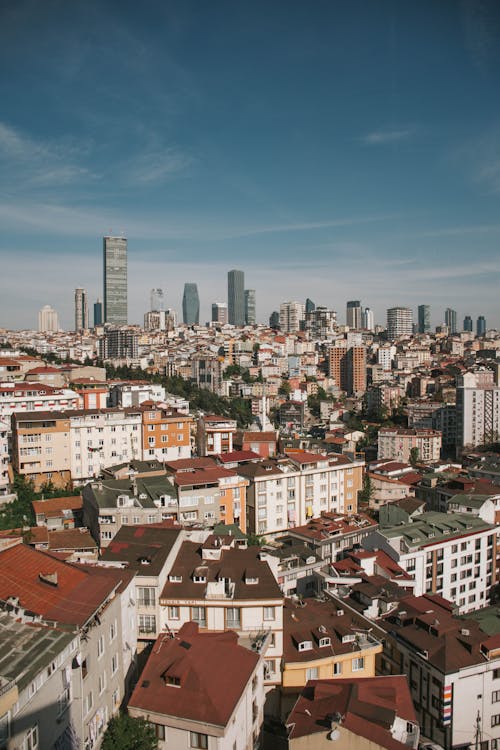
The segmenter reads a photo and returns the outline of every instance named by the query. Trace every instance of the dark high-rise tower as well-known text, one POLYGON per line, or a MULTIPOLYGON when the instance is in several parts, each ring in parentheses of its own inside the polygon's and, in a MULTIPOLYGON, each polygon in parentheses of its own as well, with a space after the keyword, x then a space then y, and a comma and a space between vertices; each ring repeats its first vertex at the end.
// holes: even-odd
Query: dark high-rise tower
POLYGON ((445 324, 448 328, 450 334, 457 334, 457 312, 450 308, 445 309, 445 324))
POLYGON ((306 314, 309 313, 313 312, 316 308, 316 306, 314 302, 309 298, 307 298, 305 304, 305 310, 306 314))
POLYGON ((102 325, 103 321, 103 305, 102 301, 98 299, 94 304, 93 308, 94 310, 93 323, 94 321, 94 327, 97 326, 102 325))
POLYGON ((467 315, 464 319, 463 326, 463 330, 466 332, 472 332, 473 330, 473 321, 471 316, 467 315))
POLYGON ((418 333, 426 333, 430 332, 430 305, 418 305, 418 333))
POLYGON ((199 325, 199 297, 196 283, 185 283, 182 305, 183 313, 183 321, 185 325, 199 325))
POLYGON ((123 237, 114 237, 108 236, 103 238, 104 292, 104 322, 119 325, 127 324, 127 239, 123 237))
POLYGON ((481 315, 477 318, 476 329, 477 336, 481 336, 485 335, 486 331, 486 321, 485 317, 481 315))
POLYGON ((245 306, 244 283, 244 272, 239 270, 232 270, 228 272, 228 322, 236 326, 245 326, 245 306))

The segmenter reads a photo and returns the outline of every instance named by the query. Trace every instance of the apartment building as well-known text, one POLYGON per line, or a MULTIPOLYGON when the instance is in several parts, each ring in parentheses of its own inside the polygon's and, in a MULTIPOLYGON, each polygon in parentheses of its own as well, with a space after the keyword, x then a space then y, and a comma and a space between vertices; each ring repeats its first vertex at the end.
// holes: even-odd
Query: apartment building
POLYGON ((328 353, 329 375, 333 378, 338 387, 349 394, 363 394, 366 390, 366 348, 362 346, 348 346, 346 341, 340 344, 329 348, 328 353))
POLYGON ((351 460, 347 456, 312 454, 302 451, 292 451, 285 457, 264 460, 238 466, 238 473, 248 479, 250 483, 247 492, 247 530, 261 535, 276 535, 294 527, 304 525, 308 519, 317 516, 324 512, 356 513, 357 507, 357 494, 362 485, 362 472, 364 463, 361 459, 351 460))
POLYGON ((156 639, 161 633, 160 595, 167 581, 172 565, 178 554, 182 543, 187 537, 186 533, 179 528, 169 528, 158 526, 122 526, 114 538, 102 552, 101 563, 107 567, 122 567, 135 572, 135 593, 134 598, 136 613, 136 626, 139 649, 156 639))
POLYGON ((70 529, 82 526, 83 512, 83 508, 82 497, 80 495, 65 497, 51 498, 44 500, 31 501, 36 520, 37 526, 46 526, 50 531, 55 530, 70 529))
POLYGON ((23 544, 16 544, 0 552, 0 605, 3 610, 15 613, 16 619, 29 624, 30 630, 40 624, 45 629, 70 634, 66 642, 63 637, 51 648, 46 634, 45 650, 41 650, 42 641, 13 649, 9 663, 15 666, 22 654, 27 669, 32 671, 27 689, 21 691, 21 698, 11 710, 11 734, 13 741, 7 748, 83 747, 89 750, 99 747, 109 718, 118 711, 127 689, 136 648, 135 614, 131 604, 133 592, 133 574, 125 570, 108 570, 95 566, 77 566, 69 564, 23 544))
POLYGON ((461 614, 487 606, 492 586, 498 581, 497 562, 497 528, 485 522, 480 518, 468 514, 427 512, 419 515, 409 524, 376 529, 362 541, 363 547, 368 550, 382 549, 415 579, 415 594, 435 593, 455 603, 461 614))
POLYGON ((267 563, 261 559, 258 548, 241 546, 234 536, 215 537, 210 535, 204 542, 184 541, 160 597, 162 608, 162 627, 177 633, 186 622, 193 621, 206 630, 234 630, 261 652, 265 660, 266 684, 275 684, 280 682, 280 662, 283 651, 283 596, 267 563))
POLYGON ((12 418, 12 463, 15 471, 34 483, 35 490, 39 489, 45 484, 51 482, 56 488, 64 488, 71 484, 70 435, 70 421, 67 413, 54 411, 28 413, 23 415, 15 413, 12 418))
POLYGON ((485 750, 494 750, 500 743, 500 653, 498 628, 493 634, 483 631, 474 617, 456 617, 451 605, 440 597, 426 595, 420 597, 410 596, 400 601, 392 611, 377 621, 377 626, 383 629, 384 651, 377 659, 377 669, 382 674, 407 674, 411 693, 422 735, 443 748, 463 748, 478 745, 485 750))
POLYGON ((181 472, 176 475, 175 482, 178 492, 180 513, 180 520, 191 521, 195 520, 212 526, 217 522, 228 524, 237 524, 244 533, 246 529, 246 492, 249 482, 235 471, 219 467, 199 469, 193 472, 181 472), (214 508, 207 507, 212 501, 216 504, 214 508), (215 494, 211 497, 210 490, 215 490, 215 494), (192 515, 196 512, 197 516, 192 515))
POLYGON ((324 563, 330 563, 341 558, 345 551, 362 544, 365 537, 378 528, 378 523, 372 518, 363 513, 343 514, 332 512, 326 512, 302 525, 288 530, 287 535, 291 538, 304 543, 322 559, 324 563))
POLYGON ((137 477, 119 480, 105 479, 88 483, 83 489, 82 496, 83 501, 84 523, 101 549, 106 547, 114 538, 122 526, 137 526, 157 523, 167 520, 176 520, 178 511, 178 504, 176 492, 170 477, 153 475, 155 476, 137 477))
POLYGON ((229 453, 233 451, 233 440, 237 426, 236 420, 229 419, 223 416, 209 415, 204 415, 198 419, 196 440, 198 455, 205 456, 216 455, 222 453, 229 453))
POLYGON ((140 408, 142 419, 142 459, 147 460, 155 458, 159 461, 173 460, 191 457, 191 444, 190 429, 194 419, 188 415, 180 413, 175 410, 162 408, 151 402, 146 402, 140 408))
POLYGON ((9 473, 8 469, 10 461, 9 442, 8 440, 10 431, 10 424, 8 424, 4 421, 0 420, 0 497, 8 493, 9 477, 9 473))
POLYGON ((190 622, 182 627, 173 639, 169 634, 161 634, 154 646, 128 705, 128 711, 131 716, 143 718, 155 726, 159 750, 194 748, 205 750, 230 750, 259 747, 265 698, 261 655, 240 646, 235 632, 212 633, 200 632, 197 624, 190 622))
POLYGON ((378 436, 378 459, 391 459, 406 463, 410 461, 412 450, 416 451, 417 461, 424 463, 439 460, 442 446, 442 436, 439 431, 428 429, 408 429, 393 427, 395 428, 380 428, 378 436))
POLYGON ((347 679, 375 676, 375 655, 382 653, 382 642, 370 632, 364 619, 355 617, 352 611, 345 610, 335 601, 327 597, 325 601, 310 598, 300 601, 286 600, 283 611, 283 666, 282 685, 284 689, 303 688, 310 679, 326 679, 336 677, 347 679))
POLYGON ((81 404, 80 396, 73 390, 65 388, 59 388, 37 382, 21 383, 3 382, 0 386, 0 420, 5 421, 10 428, 12 415, 16 413, 26 414, 33 412, 61 411, 62 410, 79 408, 81 404))
POLYGON ((466 373, 458 379, 456 395, 457 433, 457 455, 461 455, 462 451, 486 443, 492 443, 498 440, 500 435, 500 386, 495 383, 493 370, 483 370, 473 373, 466 373))

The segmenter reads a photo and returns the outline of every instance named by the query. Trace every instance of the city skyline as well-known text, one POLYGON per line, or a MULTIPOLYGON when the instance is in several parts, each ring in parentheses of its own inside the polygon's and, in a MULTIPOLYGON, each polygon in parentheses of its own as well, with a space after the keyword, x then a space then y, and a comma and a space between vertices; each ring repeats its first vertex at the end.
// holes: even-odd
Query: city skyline
POLYGON ((92 301, 103 294, 99 268, 99 236, 126 233, 130 243, 129 321, 141 322, 153 278, 166 289, 167 305, 180 312, 183 283, 192 278, 199 284, 202 320, 210 320, 210 303, 225 297, 223 276, 235 265, 244 269, 258 295, 258 320, 265 320, 282 300, 310 298, 341 313, 347 300, 360 298, 375 311, 375 322, 383 322, 387 306, 430 304, 433 311, 456 308, 460 318, 484 314, 490 326, 500 326, 498 295, 500 225, 498 221, 499 166, 498 32, 500 9, 490 0, 477 7, 427 2, 408 7, 391 0, 383 8, 354 2, 348 8, 321 4, 311 9, 295 1, 287 4, 286 20, 281 6, 256 3, 249 10, 223 2, 206 7, 193 4, 147 2, 143 9, 124 2, 118 19, 113 3, 75 3, 71 24, 58 0, 42 7, 22 0, 1 12, 3 113, 0 122, 0 160, 2 164, 0 325, 13 328, 33 327, 39 308, 49 303, 58 309, 65 328, 72 320, 72 288, 85 287, 92 301), (33 119, 33 108, 44 115, 33 119))

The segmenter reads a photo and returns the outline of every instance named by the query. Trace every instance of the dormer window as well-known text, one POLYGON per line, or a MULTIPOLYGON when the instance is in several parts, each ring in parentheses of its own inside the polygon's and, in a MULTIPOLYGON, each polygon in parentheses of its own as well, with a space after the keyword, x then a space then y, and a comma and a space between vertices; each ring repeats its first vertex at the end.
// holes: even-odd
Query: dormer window
POLYGON ((324 636, 319 639, 319 647, 331 646, 331 641, 330 637, 324 636))
POLYGON ((312 650, 313 646, 312 641, 302 641, 298 643, 298 648, 299 652, 310 650, 312 650))
POLYGON ((252 576, 246 576, 245 579, 245 583, 250 585, 257 584, 258 584, 259 580, 258 577, 252 576))
POLYGON ((193 577, 193 581, 196 582, 206 583, 206 576, 204 575, 198 574, 194 574, 193 577))
POLYGON ((177 583, 178 582, 182 582, 182 577, 183 576, 170 574, 169 577, 169 581, 177 583))
POLYGON ((350 643, 355 641, 355 635, 353 634, 347 634, 342 637, 342 643, 350 643))
POLYGON ((169 675, 167 675, 165 681, 167 685, 171 686, 180 687, 180 678, 175 676, 169 675))

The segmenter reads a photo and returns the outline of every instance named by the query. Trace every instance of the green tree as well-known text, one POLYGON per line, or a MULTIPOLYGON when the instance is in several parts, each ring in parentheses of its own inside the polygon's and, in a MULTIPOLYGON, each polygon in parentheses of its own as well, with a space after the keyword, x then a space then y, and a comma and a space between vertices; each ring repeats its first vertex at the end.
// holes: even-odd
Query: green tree
POLYGON ((417 447, 413 447, 410 451, 409 459, 410 463, 412 466, 416 466, 419 460, 419 450, 417 447))
POLYGON ((369 505, 374 493, 374 487, 371 479, 368 474, 365 474, 363 478, 363 483, 362 490, 358 494, 358 498, 359 502, 365 504, 369 505))
POLYGON ((286 381, 283 381, 278 390, 278 394, 285 396, 289 396, 291 392, 291 387, 289 382, 285 380, 286 381))
POLYGON ((113 717, 109 723, 103 738, 102 750, 156 750, 158 747, 158 742, 153 725, 142 719, 135 718, 123 713, 113 717))
POLYGON ((251 533, 247 535, 247 542, 248 546, 262 546, 265 542, 264 538, 256 534, 251 533))

